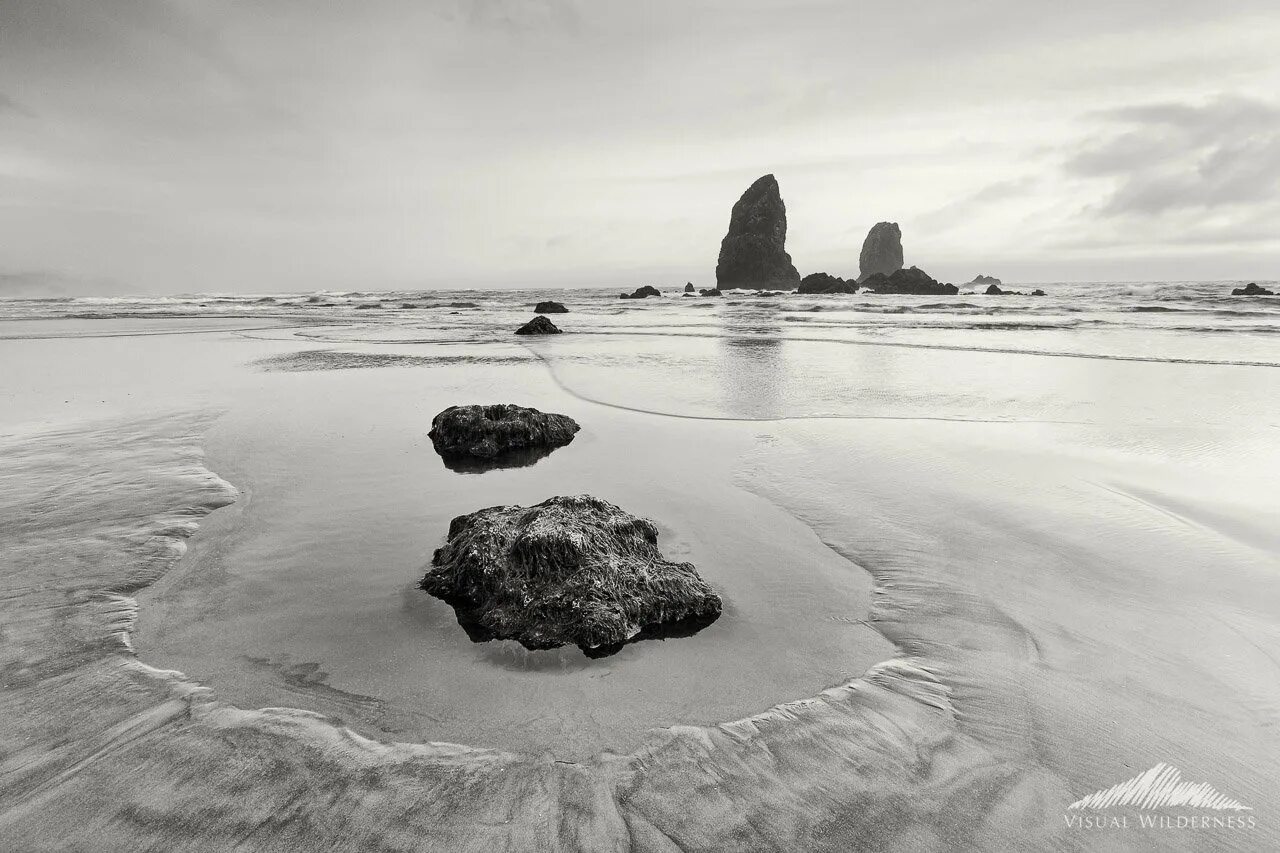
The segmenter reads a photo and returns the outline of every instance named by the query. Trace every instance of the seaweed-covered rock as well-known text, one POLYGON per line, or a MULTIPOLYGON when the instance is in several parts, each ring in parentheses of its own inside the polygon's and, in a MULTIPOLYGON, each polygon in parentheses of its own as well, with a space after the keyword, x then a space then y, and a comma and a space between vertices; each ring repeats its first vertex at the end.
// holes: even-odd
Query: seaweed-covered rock
POLYGON ((537 314, 564 313, 568 313, 568 309, 561 303, 554 301, 543 301, 536 304, 534 311, 537 314))
POLYGON ((813 273, 804 277, 801 281, 797 293, 809 295, 818 294, 836 294, 840 293, 849 294, 858 292, 858 284, 824 273, 813 273))
POLYGON ((545 316, 539 315, 515 331, 516 335, 535 335, 558 334, 563 331, 557 327, 545 316))
POLYGON ((771 173, 756 180, 733 206, 728 230, 722 241, 716 271, 717 288, 744 288, 793 289, 801 279, 784 247, 787 229, 786 211, 776 179, 771 173))
POLYGON ((721 612, 721 600, 691 564, 666 561, 657 547, 658 531, 651 521, 630 515, 613 504, 591 496, 554 497, 532 507, 496 506, 453 518, 445 544, 433 554, 432 566, 420 583, 421 588, 451 604, 472 640, 513 639, 530 649, 545 649, 574 644, 593 657, 613 653, 630 641, 655 636, 687 634, 715 620, 721 612))
POLYGON ((658 289, 650 285, 646 285, 636 289, 632 294, 620 294, 619 298, 624 299, 642 299, 651 296, 660 297, 662 294, 658 289))
POLYGON ((921 270, 914 266, 910 268, 898 270, 891 275, 877 273, 869 277, 862 283, 864 287, 877 293, 886 294, 936 295, 954 295, 960 291, 954 284, 944 284, 937 281, 921 270))
POLYGON ((437 452, 447 460, 479 459, 488 462, 510 461, 512 465, 462 466, 461 470, 482 470, 486 467, 510 467, 531 463, 556 448, 570 443, 581 426, 569 416, 508 404, 451 406, 435 416, 429 436, 437 452))
POLYGON ((1233 289, 1232 296, 1270 296, 1275 295, 1274 291, 1261 287, 1255 283, 1248 283, 1245 287, 1233 289))
POLYGON ((904 261, 900 227, 895 223, 881 221, 871 228, 862 247, 859 260, 860 273, 856 283, 864 283, 867 279, 876 274, 890 275, 902 269, 904 261))

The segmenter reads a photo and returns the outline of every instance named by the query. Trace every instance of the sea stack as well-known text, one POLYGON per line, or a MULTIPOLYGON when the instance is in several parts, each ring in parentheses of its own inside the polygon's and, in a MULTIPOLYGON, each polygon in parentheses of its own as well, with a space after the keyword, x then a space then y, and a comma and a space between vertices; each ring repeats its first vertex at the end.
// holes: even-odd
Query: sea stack
POLYGON ((790 290, 798 285, 800 276, 785 249, 787 225, 785 208, 775 176, 769 174, 760 178, 751 185, 732 208, 729 228, 722 242, 716 271, 717 289, 741 288, 790 290))
POLYGON ((904 260, 900 228, 896 223, 881 222, 873 226, 865 240, 860 254, 858 283, 862 282, 872 275, 880 273, 888 276, 903 268, 904 260))

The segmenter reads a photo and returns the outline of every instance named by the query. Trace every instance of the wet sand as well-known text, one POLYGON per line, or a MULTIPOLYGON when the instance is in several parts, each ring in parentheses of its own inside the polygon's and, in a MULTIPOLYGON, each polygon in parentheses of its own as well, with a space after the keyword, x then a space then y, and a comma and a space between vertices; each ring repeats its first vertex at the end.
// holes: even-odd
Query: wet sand
MULTIPOLYGON (((1274 445, 1278 370, 1245 366, 1161 364, 945 352, 913 353, 829 344, 759 340, 719 345, 730 372, 688 341, 672 342, 626 366, 591 355, 592 340, 484 347, 539 359, 454 373, 427 366, 285 373, 262 371, 253 362, 307 348, 283 329, 278 335, 131 340, 119 350, 91 341, 7 341, 7 358, 57 380, 0 434, 4 616, 0 838, 15 849, 35 837, 48 849, 312 849, 595 850, 1270 849, 1280 843, 1274 780, 1279 777, 1280 550, 1274 445), (638 644, 600 666, 565 653, 520 654, 461 643, 448 611, 411 590, 450 516, 490 503, 542 499, 551 478, 659 519, 666 553, 693 560, 730 605, 717 625, 692 638, 638 644), (514 400, 574 415, 584 433, 531 468, 476 476, 447 473, 432 456, 424 431, 439 403, 487 399, 521 389, 514 400), (1248 831, 1078 830, 1063 821, 1068 803, 1165 761, 1251 805, 1258 824, 1248 831), (121 375, 118 358, 160 370, 103 390, 100 377, 121 375), (470 738, 435 737, 431 731, 468 731, 462 697, 484 699, 470 738), (806 390, 808 365, 822 363, 820 391, 806 390), (178 362, 207 368, 176 385, 178 362), (522 685, 519 704, 500 697, 502 684, 522 685), (842 374, 835 353, 857 351, 842 374)), ((427 357, 438 345, 365 348, 427 357)))

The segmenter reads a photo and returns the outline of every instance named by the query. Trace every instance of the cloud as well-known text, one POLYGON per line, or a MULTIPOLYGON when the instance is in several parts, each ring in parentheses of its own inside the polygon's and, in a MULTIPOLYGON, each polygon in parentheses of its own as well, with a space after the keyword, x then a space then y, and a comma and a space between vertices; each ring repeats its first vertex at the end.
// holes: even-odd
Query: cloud
POLYGON ((1198 209, 1205 210, 1270 202, 1280 191, 1280 106, 1262 100, 1239 97, 1222 97, 1203 103, 1156 103, 1112 110, 1099 114, 1107 130, 1090 140, 1066 160, 1063 168, 1069 177, 1111 180, 1112 191, 1089 212, 1109 217, 1157 216, 1170 211, 1198 209))

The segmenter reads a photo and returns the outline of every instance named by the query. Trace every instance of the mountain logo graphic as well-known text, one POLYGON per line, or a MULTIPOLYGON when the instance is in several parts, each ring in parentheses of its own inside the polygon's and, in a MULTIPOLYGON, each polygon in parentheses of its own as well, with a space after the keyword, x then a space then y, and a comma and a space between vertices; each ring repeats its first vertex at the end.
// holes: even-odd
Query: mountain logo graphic
POLYGON ((1184 781, 1177 767, 1164 763, 1159 763, 1146 772, 1111 787, 1097 791, 1069 805, 1068 810, 1101 810, 1119 806, 1132 806, 1142 809, 1155 809, 1169 807, 1183 807, 1207 809, 1218 811, 1252 811, 1251 807, 1217 791, 1210 784, 1184 781))

